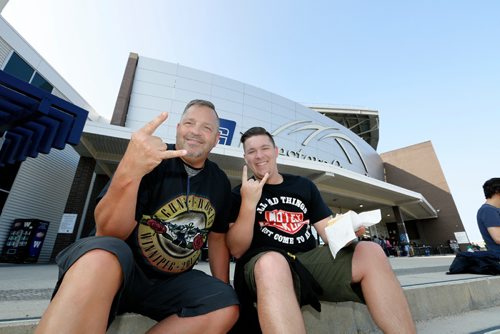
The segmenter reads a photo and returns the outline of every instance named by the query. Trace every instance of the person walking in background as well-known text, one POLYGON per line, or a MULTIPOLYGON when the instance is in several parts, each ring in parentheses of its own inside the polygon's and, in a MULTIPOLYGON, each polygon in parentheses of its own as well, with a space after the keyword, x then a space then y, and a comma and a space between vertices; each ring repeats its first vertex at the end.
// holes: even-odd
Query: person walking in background
POLYGON ((325 228, 332 215, 331 210, 327 207, 314 183, 304 177, 279 173, 277 164, 278 150, 271 135, 263 128, 255 127, 246 131, 241 137, 245 161, 254 174, 254 178, 247 178, 247 166, 243 167, 242 184, 233 189, 233 221, 227 235, 227 241, 230 251, 237 259, 234 282, 241 303, 240 317, 234 333, 284 333, 305 333, 305 326, 300 307, 306 303, 318 308, 318 299, 337 302, 350 301, 365 303, 376 324, 386 333, 415 333, 415 327, 406 298, 381 247, 373 242, 352 242, 343 248, 334 259, 328 246, 318 247, 311 230, 313 226, 323 241, 327 242, 325 228), (255 311, 254 300, 257 306, 255 311))
POLYGON ((388 256, 396 256, 393 250, 393 245, 392 245, 390 240, 387 236, 385 239, 384 237, 384 244, 385 242, 387 252, 386 255, 388 254, 388 256))
POLYGON ((486 201, 479 209, 477 213, 477 223, 481 234, 485 242, 487 250, 499 256, 500 256, 500 178, 493 178, 486 181, 483 186, 483 189, 486 201))
POLYGON ((116 314, 135 312, 159 321, 147 333, 226 333, 234 324, 238 316, 238 302, 236 294, 229 284, 229 252, 225 242, 225 234, 228 228, 228 210, 231 197, 230 183, 224 172, 214 163, 207 159, 210 151, 217 144, 219 136, 219 119, 212 103, 204 100, 194 100, 187 104, 177 128, 175 145, 165 143, 152 133, 168 118, 168 113, 163 113, 134 133, 110 183, 105 190, 95 210, 96 236, 79 240, 59 254, 56 261, 60 268, 60 276, 52 299, 37 328, 35 333, 105 333, 116 314), (193 268, 207 239, 212 277, 193 268))

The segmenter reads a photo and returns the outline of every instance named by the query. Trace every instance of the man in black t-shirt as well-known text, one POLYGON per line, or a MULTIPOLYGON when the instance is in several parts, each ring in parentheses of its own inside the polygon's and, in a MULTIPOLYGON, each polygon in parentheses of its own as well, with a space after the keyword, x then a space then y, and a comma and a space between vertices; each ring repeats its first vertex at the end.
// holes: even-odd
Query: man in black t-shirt
POLYGON ((116 314, 131 312, 142 314, 158 321, 147 333, 202 333, 226 333, 238 318, 238 302, 235 292, 229 284, 229 252, 225 242, 225 235, 228 229, 228 213, 231 197, 229 179, 216 164, 207 159, 210 151, 217 144, 219 136, 219 120, 212 102, 194 99, 186 107, 177 128, 176 145, 167 145, 152 133, 167 119, 167 113, 163 113, 134 133, 111 181, 101 195, 95 211, 96 236, 79 240, 61 252, 56 259, 60 269, 60 275, 52 300, 37 329, 37 333, 104 333, 116 314), (211 276, 193 268, 207 239, 210 257, 211 276))
POLYGON ((257 333, 261 330, 265 333, 306 333, 300 306, 306 304, 319 306, 318 299, 335 302, 350 301, 366 303, 374 321, 384 333, 415 333, 415 326, 404 294, 381 247, 372 242, 354 242, 343 248, 334 259, 328 247, 317 247, 312 231, 313 226, 323 241, 327 242, 325 228, 333 213, 323 201, 317 188, 311 181, 303 177, 279 173, 277 165, 278 150, 271 135, 264 128, 256 127, 248 130, 242 136, 245 162, 253 172, 254 178, 247 178, 247 166, 243 167, 242 184, 233 190, 233 210, 230 221, 234 221, 227 235, 227 242, 232 255, 238 259, 235 274, 234 284, 240 298, 240 319, 233 333, 257 333), (257 304, 257 313, 253 305, 254 299, 257 304), (258 316, 258 322, 252 315, 258 316))

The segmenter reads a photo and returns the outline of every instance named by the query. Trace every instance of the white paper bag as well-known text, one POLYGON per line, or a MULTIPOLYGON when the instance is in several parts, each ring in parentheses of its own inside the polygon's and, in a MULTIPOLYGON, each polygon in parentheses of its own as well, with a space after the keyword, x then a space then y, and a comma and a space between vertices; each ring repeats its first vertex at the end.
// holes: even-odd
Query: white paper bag
POLYGON ((334 258, 341 249, 350 242, 357 238, 355 234, 355 231, 359 230, 362 226, 367 227, 371 226, 381 221, 381 213, 379 209, 365 212, 358 214, 353 211, 349 211, 346 213, 338 215, 330 220, 325 230, 329 247, 330 250, 334 258))

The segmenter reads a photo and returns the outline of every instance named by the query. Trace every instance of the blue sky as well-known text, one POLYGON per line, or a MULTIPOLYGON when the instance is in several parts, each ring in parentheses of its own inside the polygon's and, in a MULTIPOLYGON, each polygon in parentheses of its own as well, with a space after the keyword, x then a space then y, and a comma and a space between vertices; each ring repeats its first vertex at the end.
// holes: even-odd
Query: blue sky
POLYGON ((210 1, 116 0, 10 0, 1 15, 102 115, 110 119, 129 52, 193 67, 257 86, 295 101, 310 104, 316 103, 365 107, 380 111, 380 153, 430 140, 433 144, 470 240, 480 240, 475 217, 477 209, 484 201, 481 185, 490 177, 500 177, 500 109, 500 27, 498 23, 499 1, 432 0, 404 1, 391 0, 334 1, 255 0, 249 1, 215 0, 210 1))

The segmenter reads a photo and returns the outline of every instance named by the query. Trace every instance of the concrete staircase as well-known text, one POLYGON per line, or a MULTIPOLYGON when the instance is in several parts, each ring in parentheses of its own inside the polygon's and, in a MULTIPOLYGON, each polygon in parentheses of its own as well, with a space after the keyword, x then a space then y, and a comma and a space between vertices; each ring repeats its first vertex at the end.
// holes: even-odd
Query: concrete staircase
MULTIPOLYGON (((414 320, 419 324, 437 318, 466 313, 475 310, 481 310, 500 306, 500 277, 489 277, 463 278, 457 277, 458 280, 404 287, 404 291, 408 299, 414 320)), ((340 303, 323 302, 321 314, 310 307, 304 307, 303 311, 307 332, 316 334, 339 333, 381 333, 370 317, 366 306, 352 302, 340 303)), ((108 331, 109 334, 130 334, 143 333, 155 323, 153 320, 136 314, 128 314, 117 317, 108 331)), ((29 334, 33 333, 38 320, 24 320, 5 323, 0 323, 0 333, 7 334, 29 334)))
MULTIPOLYGON (((472 333, 460 319, 465 319, 466 315, 472 314, 476 320, 484 312, 492 313, 497 307, 500 311, 500 276, 462 275, 446 275, 449 259, 445 263, 441 263, 439 259, 390 259, 394 269, 407 297, 413 317, 416 322, 419 333, 472 333), (445 321, 445 330, 428 330, 427 323, 437 323, 436 319, 450 316, 456 316, 459 330, 449 331, 445 321), (429 261, 434 261, 435 265, 429 266, 429 261), (427 329, 420 332, 420 328, 427 329)), ((365 305, 355 303, 335 303, 323 302, 321 314, 310 307, 303 307, 303 313, 308 333, 318 334, 329 333, 381 333, 372 320, 365 305)), ((155 323, 151 319, 134 314, 128 314, 117 317, 108 331, 111 334, 122 334, 143 333, 155 323)), ((38 322, 38 318, 17 320, 0 321, 0 334, 24 334, 33 333, 38 322)), ((490 323, 483 323, 483 328, 494 326, 500 326, 500 317, 495 315, 490 323)))

